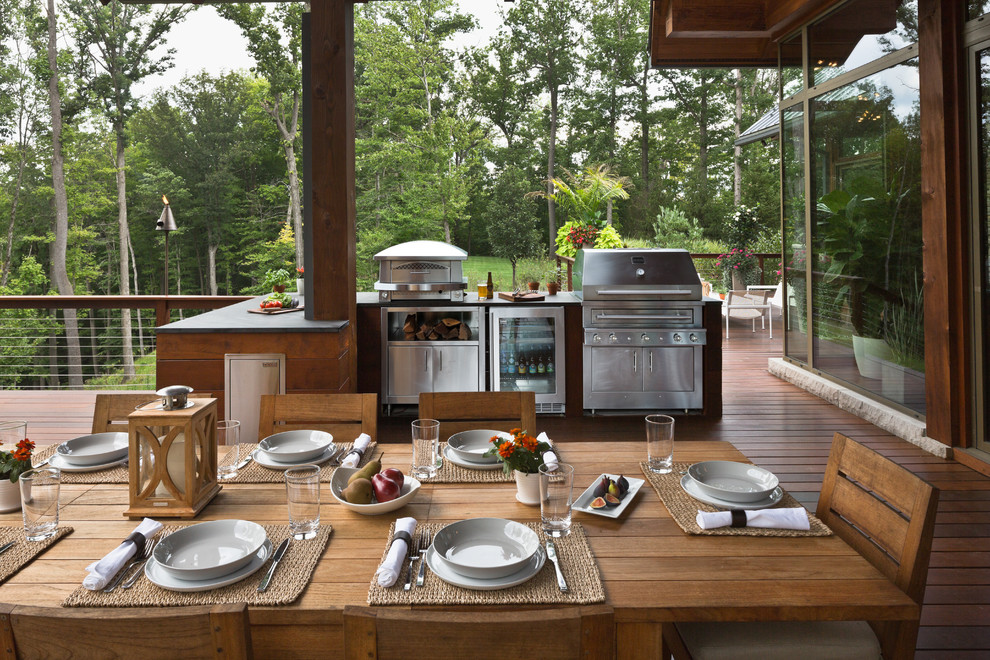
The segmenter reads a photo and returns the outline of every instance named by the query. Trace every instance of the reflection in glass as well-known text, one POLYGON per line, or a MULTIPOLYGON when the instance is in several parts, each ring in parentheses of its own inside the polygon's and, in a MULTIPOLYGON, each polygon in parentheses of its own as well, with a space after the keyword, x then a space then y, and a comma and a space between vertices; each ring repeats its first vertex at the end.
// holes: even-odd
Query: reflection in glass
POLYGON ((802 362, 808 362, 807 339, 806 251, 804 176, 804 150, 803 146, 804 114, 800 104, 784 110, 781 136, 782 144, 782 165, 784 234, 783 239, 784 251, 782 268, 785 282, 786 317, 785 322, 785 354, 802 362))
POLYGON ((802 37, 800 33, 780 43, 780 77, 782 88, 782 98, 787 98, 801 91, 804 87, 802 71, 802 37))
POLYGON ((924 360, 921 225, 919 104, 916 61, 911 61, 821 95, 811 102, 812 235, 810 245, 812 288, 812 322, 815 367, 919 412, 924 412, 924 360))
POLYGON ((990 0, 967 0, 967 19, 974 19, 990 12, 990 0))
POLYGON ((917 0, 893 3, 888 0, 854 0, 809 28, 809 53, 813 85, 820 84, 917 41, 917 0))
POLYGON ((979 73, 977 77, 978 85, 977 101, 979 105, 977 115, 979 123, 978 140, 979 167, 978 171, 979 181, 978 185, 979 217, 978 223, 980 234, 979 243, 980 255, 978 263, 982 265, 976 274, 978 290, 976 301, 975 317, 982 326, 978 332, 976 341, 981 342, 982 346, 977 347, 977 354, 983 356, 982 372, 983 386, 982 416, 983 422, 982 437, 985 443, 990 437, 990 372, 987 368, 987 351, 990 346, 990 330, 985 322, 990 306, 990 253, 990 226, 988 226, 988 209, 990 205, 990 152, 990 51, 984 50, 978 54, 979 73))

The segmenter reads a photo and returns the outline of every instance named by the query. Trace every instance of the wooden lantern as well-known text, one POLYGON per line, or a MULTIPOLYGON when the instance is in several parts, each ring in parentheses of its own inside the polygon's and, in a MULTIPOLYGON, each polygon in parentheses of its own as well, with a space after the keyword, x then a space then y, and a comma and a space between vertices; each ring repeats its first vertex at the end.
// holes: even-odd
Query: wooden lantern
POLYGON ((194 518, 212 499, 222 489, 217 480, 217 399, 190 398, 190 406, 182 409, 163 410, 160 405, 142 407, 128 416, 129 436, 129 508, 123 515, 133 518, 148 516, 161 517, 194 518))

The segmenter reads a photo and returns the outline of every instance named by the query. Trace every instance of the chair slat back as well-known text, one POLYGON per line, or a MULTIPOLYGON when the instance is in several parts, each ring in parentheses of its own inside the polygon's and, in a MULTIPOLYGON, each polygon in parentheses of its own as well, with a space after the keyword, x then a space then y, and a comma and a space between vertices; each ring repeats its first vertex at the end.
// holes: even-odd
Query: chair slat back
POLYGON ((51 608, 0 604, 0 611, 7 616, 9 636, 4 633, 8 657, 25 658, 84 658, 203 659, 236 659, 253 657, 246 603, 173 608, 51 608))
POLYGON ((435 419, 441 421, 440 434, 441 441, 445 440, 452 434, 471 429, 489 429, 507 431, 513 428, 520 428, 536 435, 535 393, 530 392, 425 392, 419 394, 419 414, 420 418, 435 419))
POLYGON ((303 394, 261 395, 258 437, 259 441, 277 432, 303 429, 322 430, 330 433, 343 442, 350 442, 363 432, 376 439, 378 407, 376 394, 330 393, 326 394, 303 394))
POLYGON ((474 660, 538 657, 550 660, 581 658, 609 659, 615 657, 614 622, 612 609, 606 606, 502 612, 449 612, 349 606, 344 608, 344 634, 345 656, 346 660, 391 659, 411 660, 468 657, 474 660), (505 634, 513 630, 552 631, 552 643, 529 634, 505 634))
MULTIPOLYGON (((159 400, 156 394, 152 392, 142 393, 105 393, 96 395, 93 420, 91 433, 118 432, 128 432, 128 415, 133 412, 137 406, 159 400)), ((213 392, 194 392, 188 395, 192 398, 214 398, 213 392)))

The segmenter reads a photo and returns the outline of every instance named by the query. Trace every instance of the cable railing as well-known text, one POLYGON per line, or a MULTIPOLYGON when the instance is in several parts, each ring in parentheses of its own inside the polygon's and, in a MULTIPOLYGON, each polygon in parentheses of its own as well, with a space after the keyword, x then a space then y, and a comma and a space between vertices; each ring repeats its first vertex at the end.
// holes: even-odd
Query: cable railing
POLYGON ((1 296, 0 301, 0 389, 155 389, 155 328, 180 319, 249 299, 249 296, 1 296))

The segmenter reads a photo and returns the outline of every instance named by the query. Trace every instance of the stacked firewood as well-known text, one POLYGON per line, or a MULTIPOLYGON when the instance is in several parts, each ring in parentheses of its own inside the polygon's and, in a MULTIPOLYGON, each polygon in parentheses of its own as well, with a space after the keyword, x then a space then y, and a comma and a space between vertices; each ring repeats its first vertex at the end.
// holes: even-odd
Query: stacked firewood
POLYGON ((441 319, 438 323, 419 323, 416 313, 407 314, 403 328, 406 341, 422 340, 471 340, 471 330, 469 326, 457 319, 449 317, 441 319))

